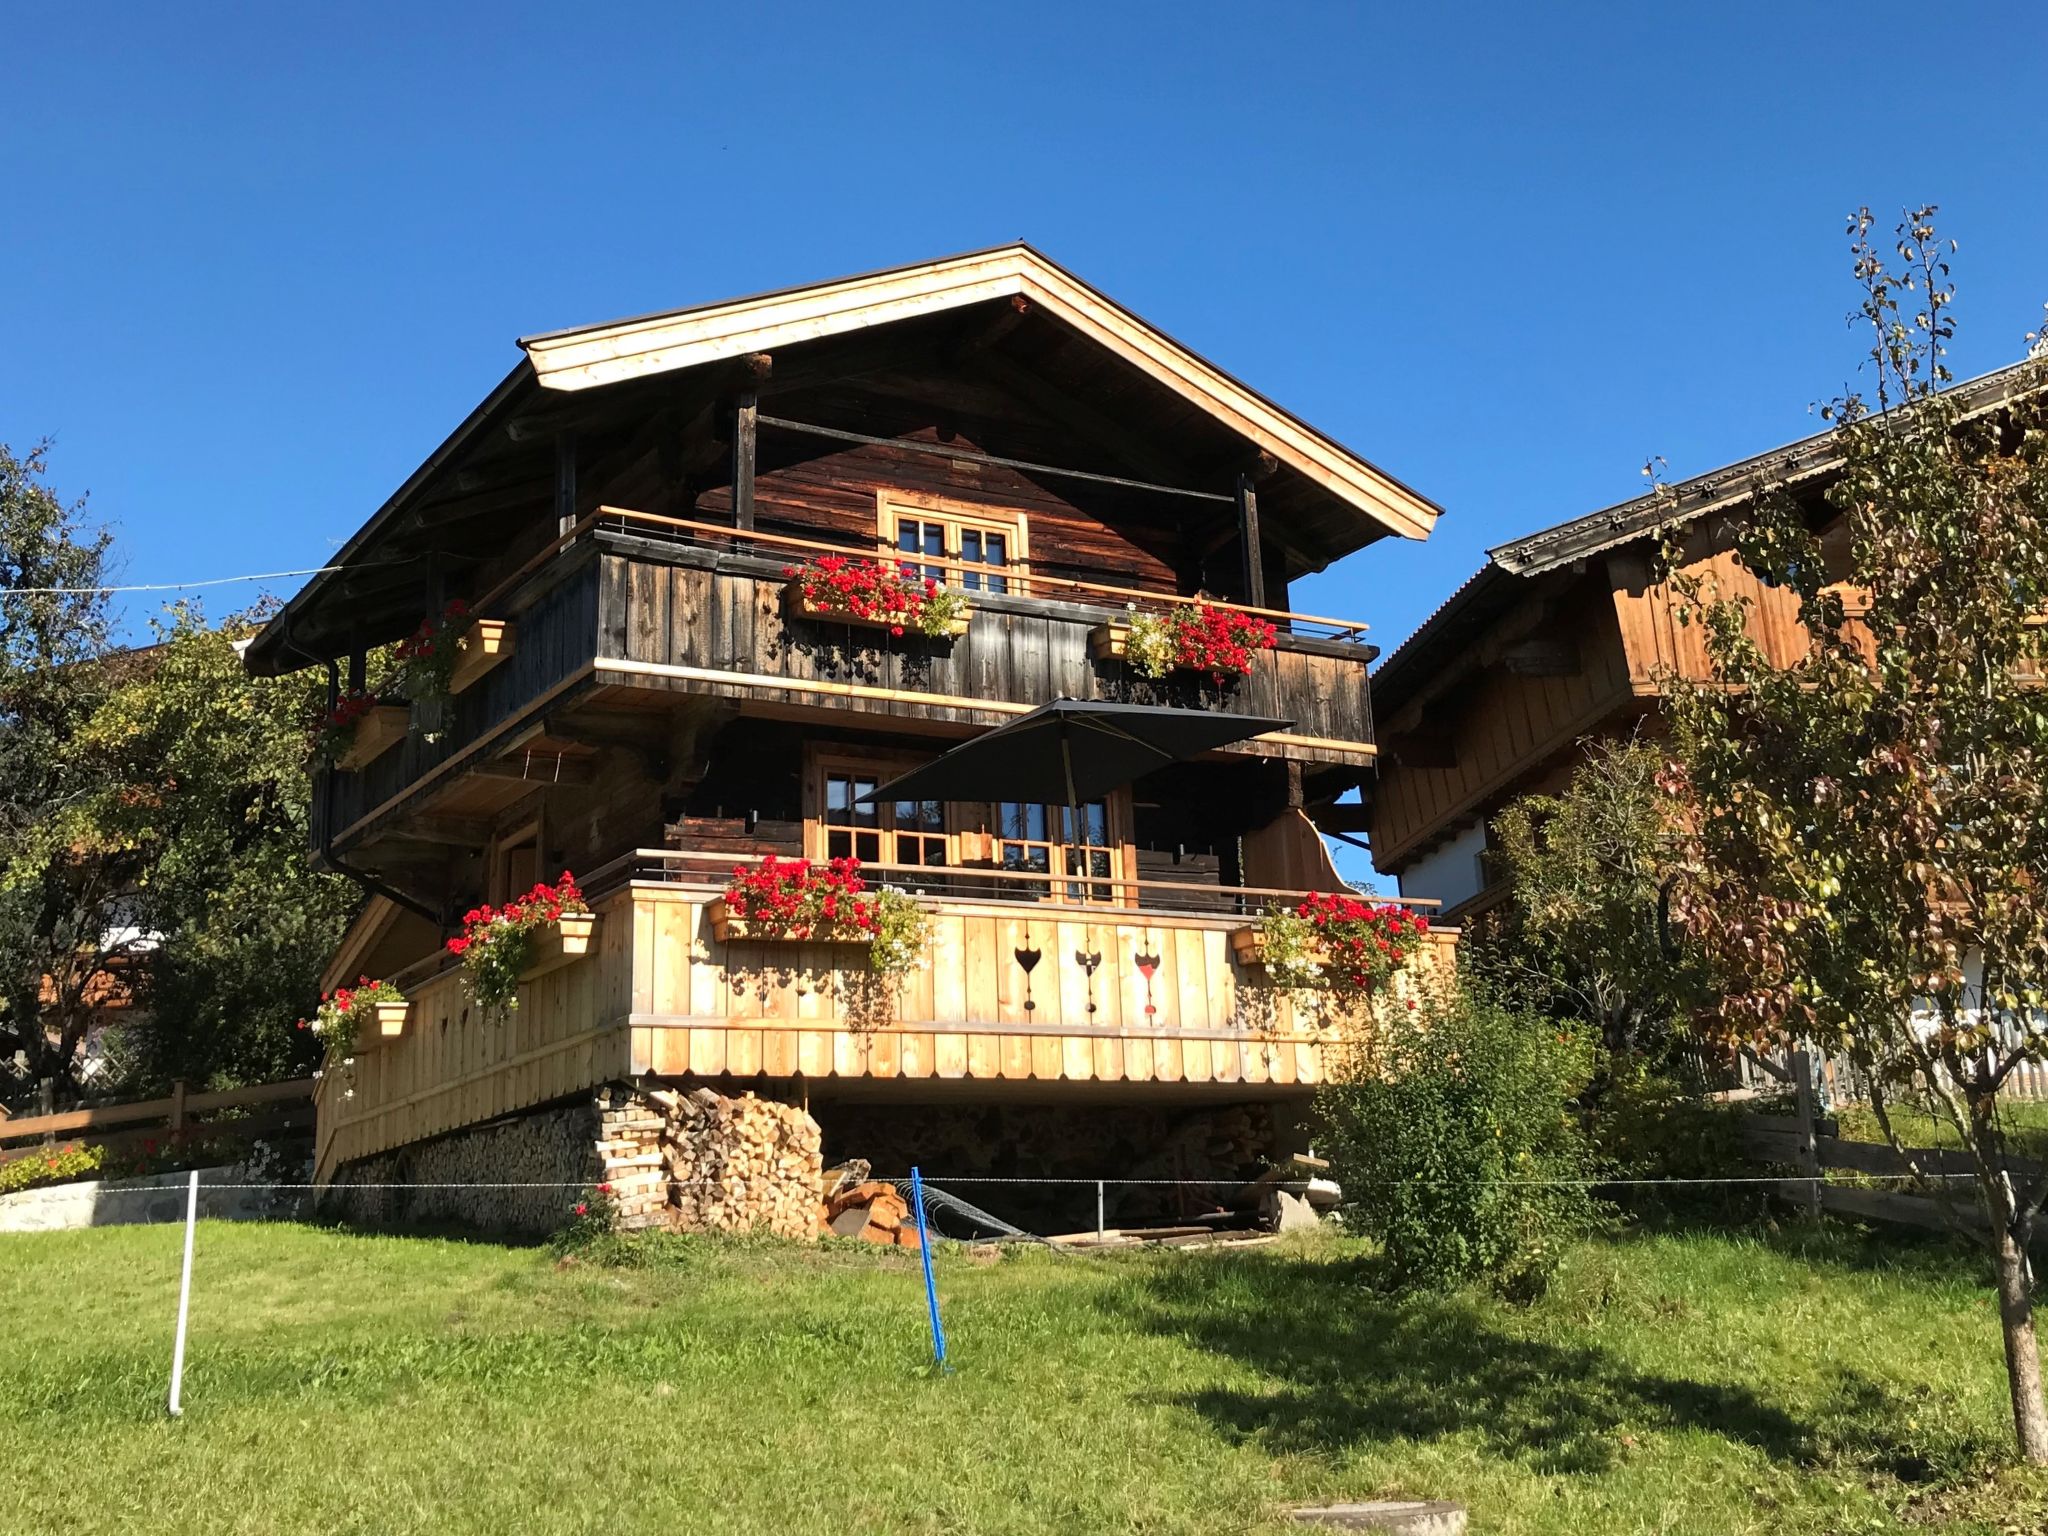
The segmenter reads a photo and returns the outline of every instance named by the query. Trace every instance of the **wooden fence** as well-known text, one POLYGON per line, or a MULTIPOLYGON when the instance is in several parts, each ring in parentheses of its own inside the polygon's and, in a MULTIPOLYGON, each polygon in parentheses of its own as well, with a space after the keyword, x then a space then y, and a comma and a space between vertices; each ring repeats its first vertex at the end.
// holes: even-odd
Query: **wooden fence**
MULTIPOLYGON (((1812 1084, 1816 1075, 1805 1052, 1792 1052, 1784 1063, 1768 1068, 1774 1080, 1791 1086, 1792 1115, 1741 1114, 1744 1150, 1761 1164, 1794 1167, 1800 1175, 1774 1187, 1774 1195, 1814 1212, 1828 1211, 1865 1220, 1954 1233, 1958 1225, 1978 1232, 1985 1226, 1972 1179, 1976 1166, 1967 1152, 1932 1148, 1910 1148, 1910 1160, 1924 1174, 1949 1186, 1945 1196, 1918 1193, 1904 1177, 1912 1172, 1907 1155, 1886 1144, 1843 1140, 1836 1120, 1818 1116, 1812 1084), (1828 1182, 1825 1175, 1834 1171, 1896 1180, 1883 1188, 1828 1182)), ((2001 1161, 2005 1172, 2021 1190, 2043 1175, 2043 1163, 2016 1155, 2001 1161)), ((2037 1233, 2034 1247, 2048 1253, 2048 1228, 2037 1233)))
POLYGON ((0 1119, 0 1164, 57 1142, 82 1139, 110 1146, 130 1145, 149 1140, 179 1143, 228 1138, 244 1141, 285 1132, 310 1131, 314 1119, 313 1096, 316 1080, 305 1078, 217 1092, 189 1093, 181 1081, 167 1097, 121 1104, 101 1105, 44 1115, 0 1119))

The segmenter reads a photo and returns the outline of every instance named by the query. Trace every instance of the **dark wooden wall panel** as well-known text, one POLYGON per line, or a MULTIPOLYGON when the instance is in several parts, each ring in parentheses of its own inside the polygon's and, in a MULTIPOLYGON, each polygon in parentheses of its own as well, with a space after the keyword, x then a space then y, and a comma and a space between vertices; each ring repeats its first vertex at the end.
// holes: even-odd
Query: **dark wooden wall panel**
MULTIPOLYGON (((1206 546, 1235 515, 1223 504, 1122 489, 891 445, 847 444, 764 424, 755 489, 757 527, 767 531, 843 539, 869 547, 877 535, 877 496, 884 490, 1025 514, 1032 567, 1045 574, 1103 581, 1163 592, 1181 590, 1180 571, 1194 572, 1206 546)), ((965 415, 935 404, 843 389, 777 401, 767 413, 875 436, 1142 478, 1126 463, 1014 406, 1003 417, 965 415)), ((730 519, 730 487, 714 484, 694 496, 694 515, 717 522, 730 519)), ((1229 482, 1211 470, 1172 466, 1174 483, 1221 493, 1229 482)), ((1212 576, 1224 575, 1238 554, 1233 543, 1224 561, 1211 560, 1212 576)))
MULTIPOLYGON (((692 678, 684 686, 760 703, 825 703, 856 720, 916 717, 982 723, 984 715, 918 696, 1000 700, 1035 706, 1060 696, 1116 699, 1275 717, 1293 721, 1295 735, 1365 745, 1372 740, 1363 651, 1338 656, 1283 638, 1281 649, 1259 655, 1252 675, 1228 688, 1181 676, 1155 683, 1137 676, 1120 662, 1094 662, 1088 654, 1088 633, 1109 613, 1018 601, 976 607, 968 633, 948 643, 829 621, 784 618, 784 581, 774 563, 677 554, 674 563, 616 553, 604 557, 606 604, 624 604, 623 618, 607 609, 598 624, 610 654, 631 662, 813 682, 855 684, 894 692, 891 698, 820 697, 766 684, 692 678)), ((1345 762, 1346 752, 1302 749, 1289 754, 1345 762)))

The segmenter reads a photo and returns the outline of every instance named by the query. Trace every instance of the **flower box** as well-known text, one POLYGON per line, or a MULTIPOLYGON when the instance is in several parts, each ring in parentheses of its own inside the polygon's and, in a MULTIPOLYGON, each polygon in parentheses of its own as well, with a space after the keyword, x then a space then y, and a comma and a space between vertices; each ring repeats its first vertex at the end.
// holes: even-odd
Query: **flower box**
POLYGON ((532 931, 530 963, 520 972, 520 981, 531 980, 573 963, 591 953, 597 915, 590 913, 565 913, 558 921, 532 931))
MULTIPOLYGON (((786 611, 789 617, 848 624, 854 626, 871 628, 887 632, 894 627, 890 620, 882 618, 866 618, 845 610, 812 603, 804 592, 801 581, 793 580, 785 590, 786 611)), ((957 638, 967 633, 971 617, 971 610, 964 610, 949 621, 944 632, 944 638, 957 638)))
POLYGON ((396 1037, 402 1034, 410 1006, 408 1001, 400 1000, 392 1002, 379 1002, 373 1005, 379 1034, 384 1037, 396 1037))
POLYGON ((1254 924, 1233 930, 1230 937, 1233 954, 1238 963, 1245 966, 1266 966, 1268 956, 1268 937, 1262 926, 1254 924))
POLYGON ((458 658, 448 680, 448 692, 453 695, 463 692, 491 670, 514 654, 516 634, 515 625, 509 621, 480 619, 473 622, 458 640, 458 658))
POLYGON ((822 935, 814 935, 800 939, 782 934, 761 932, 749 919, 733 916, 728 910, 726 898, 722 895, 712 899, 707 908, 714 937, 721 943, 740 941, 772 943, 810 943, 870 946, 873 941, 871 935, 863 933, 847 933, 836 930, 822 935))
POLYGON ((1122 622, 1106 622, 1091 629, 1088 636, 1089 656, 1095 661, 1121 660, 1125 657, 1132 626, 1122 622))
POLYGON ((405 706, 380 704, 366 712, 356 721, 349 746, 335 758, 335 767, 345 770, 360 770, 406 736, 409 720, 408 710, 405 706))

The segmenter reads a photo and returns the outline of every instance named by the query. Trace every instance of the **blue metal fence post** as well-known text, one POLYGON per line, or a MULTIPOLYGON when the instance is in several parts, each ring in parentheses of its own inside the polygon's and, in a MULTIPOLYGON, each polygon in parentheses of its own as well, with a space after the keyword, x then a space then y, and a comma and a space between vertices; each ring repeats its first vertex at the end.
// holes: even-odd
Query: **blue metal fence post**
POLYGON ((930 1240, 920 1170, 914 1166, 912 1172, 913 1202, 915 1209, 931 1330, 936 1363, 943 1370, 946 1363, 946 1347, 933 1275, 930 1240))

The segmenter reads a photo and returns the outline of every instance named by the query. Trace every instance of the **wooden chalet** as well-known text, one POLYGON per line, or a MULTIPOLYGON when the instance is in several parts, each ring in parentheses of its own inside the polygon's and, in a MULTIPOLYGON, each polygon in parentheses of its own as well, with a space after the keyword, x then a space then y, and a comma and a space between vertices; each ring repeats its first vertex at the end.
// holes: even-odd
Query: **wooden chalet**
MULTIPOLYGON (((1488 855, 1488 822, 1519 795, 1561 790, 1590 742, 1658 728, 1658 700, 1670 676, 1701 679, 1710 675, 1702 629, 1677 622, 1672 586, 1653 577, 1659 543, 1673 527, 1684 529, 1684 568, 1711 577, 1719 594, 1748 601, 1752 636, 1777 665, 1795 662, 1808 645, 1795 594, 1760 583, 1732 554, 1737 522, 1763 488, 1792 494, 1809 506, 1826 551, 1834 513, 1822 498, 1840 462, 1829 431, 1504 544, 1375 673, 1373 691, 1383 753, 1363 814, 1376 869, 1398 878, 1402 895, 1439 902, 1444 922, 1468 920, 1498 902, 1504 891, 1488 855)), ((2021 363, 1956 386, 1966 414, 1992 413, 2039 376, 2021 363)), ((1356 828, 1357 807, 1319 812, 1331 829, 1356 828)))
POLYGON ((1027 247, 1016 246, 521 341, 524 358, 250 645, 247 664, 264 674, 324 665, 334 690, 363 686, 370 656, 458 597, 482 620, 444 717, 429 724, 386 701, 316 790, 316 858, 374 894, 331 971, 396 978, 412 1003, 401 1033, 363 1042, 350 1095, 322 1094, 320 1173, 623 1084, 687 1083, 810 1105, 835 1153, 834 1104, 1206 1106, 1297 1100, 1326 1072, 1330 1035, 1294 1017, 1232 941, 1269 899, 1341 886, 1307 814, 1368 780, 1376 760, 1364 624, 1291 612, 1291 584, 1384 537, 1426 537, 1436 507, 1027 247), (1136 781, 1068 821, 1057 804, 862 804, 864 792, 964 739, 1061 696, 1159 703, 1283 719, 1287 727, 1136 781), (871 876, 913 889, 935 919, 928 963, 862 1016, 859 950, 722 937, 714 902, 736 865, 768 856, 859 856, 871 876), (485 1020, 442 947, 463 911, 574 869, 598 916, 588 953, 533 976, 509 1020, 485 1020), (930 639, 798 610, 787 569, 826 555, 914 561, 971 603, 960 634, 930 639), (1279 634, 1242 681, 1140 676, 1119 654, 1118 625, 1197 599, 1269 617, 1279 634))

